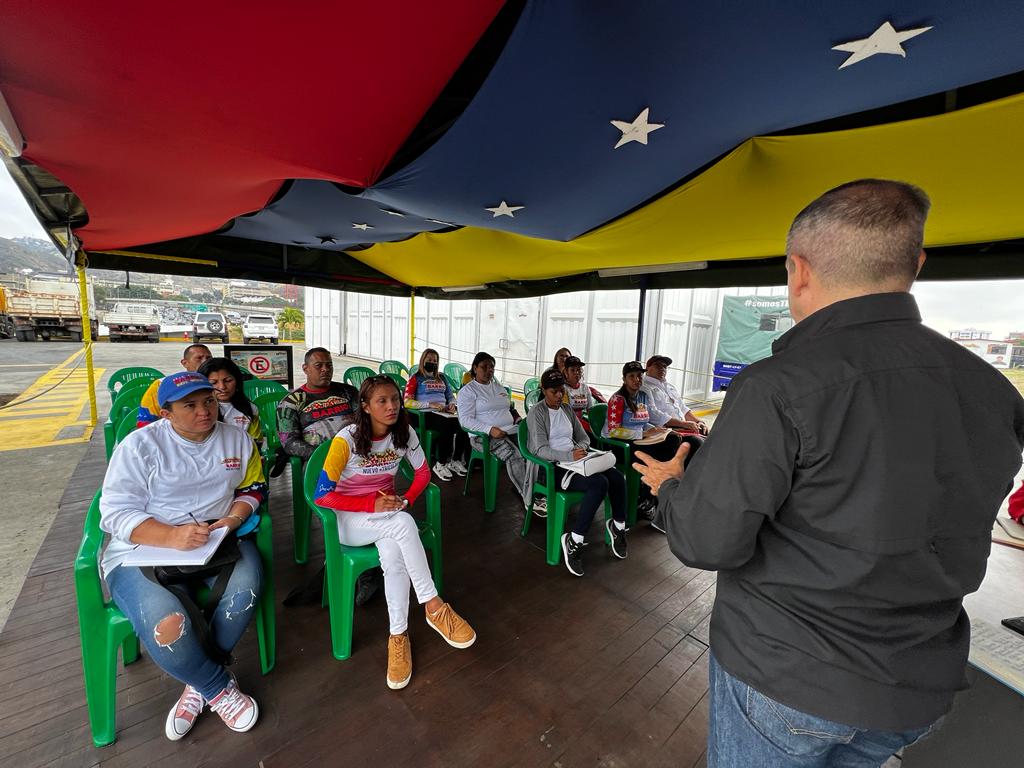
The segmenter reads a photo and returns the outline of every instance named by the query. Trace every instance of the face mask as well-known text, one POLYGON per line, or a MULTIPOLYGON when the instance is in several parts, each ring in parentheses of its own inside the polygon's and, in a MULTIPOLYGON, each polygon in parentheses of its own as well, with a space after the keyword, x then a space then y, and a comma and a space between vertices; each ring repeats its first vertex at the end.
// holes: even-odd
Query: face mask
POLYGON ((432 374, 436 372, 438 368, 438 364, 436 363, 428 362, 424 363, 423 367, 426 372, 432 374))

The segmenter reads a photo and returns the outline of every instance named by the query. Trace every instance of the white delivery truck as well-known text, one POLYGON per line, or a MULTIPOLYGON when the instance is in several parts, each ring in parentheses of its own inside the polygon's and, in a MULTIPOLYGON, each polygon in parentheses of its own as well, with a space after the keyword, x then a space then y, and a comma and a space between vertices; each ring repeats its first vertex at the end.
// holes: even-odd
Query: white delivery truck
POLYGON ((109 341, 113 343, 129 340, 147 341, 151 343, 158 343, 160 339, 160 328, 161 318, 158 308, 153 304, 118 302, 112 311, 105 314, 102 320, 108 329, 109 341))

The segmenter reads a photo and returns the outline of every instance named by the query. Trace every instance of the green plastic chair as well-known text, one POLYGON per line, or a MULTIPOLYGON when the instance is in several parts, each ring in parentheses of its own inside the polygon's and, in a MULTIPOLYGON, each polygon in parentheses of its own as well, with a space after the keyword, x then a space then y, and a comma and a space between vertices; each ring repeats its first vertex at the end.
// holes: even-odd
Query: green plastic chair
POLYGON ((117 370, 109 378, 107 384, 112 404, 119 393, 121 388, 126 384, 137 379, 144 379, 151 380, 155 378, 161 378, 165 375, 157 369, 150 367, 128 367, 117 370))
MULTIPOLYGON (((139 659, 139 641, 129 621, 113 602, 105 597, 99 571, 99 555, 104 535, 99 528, 101 491, 97 491, 86 516, 82 538, 74 566, 74 577, 86 698, 94 746, 101 747, 114 743, 116 736, 116 682, 117 656, 119 647, 125 666, 139 659)), ((256 542, 263 565, 264 588, 256 607, 255 624, 257 630, 261 669, 264 676, 273 669, 276 658, 276 638, 271 523, 265 502, 260 508, 261 520, 256 536, 256 542)))
POLYGON ((259 397, 266 394, 275 393, 287 394, 288 389, 278 382, 253 378, 243 382, 243 392, 250 401, 254 401, 259 397))
POLYGON ((124 385, 114 401, 104 425, 104 440, 106 456, 108 462, 116 444, 117 429, 125 418, 136 419, 139 405, 143 396, 153 380, 138 378, 124 385))
MULTIPOLYGON (((289 461, 292 489, 293 538, 293 556, 296 563, 303 564, 308 561, 309 534, 311 513, 305 499, 302 476, 302 458, 295 456, 289 456, 289 461)), ((281 444, 277 428, 277 406, 287 392, 272 392, 260 396, 253 401, 259 410, 260 419, 266 441, 263 452, 263 459, 265 474, 275 462, 281 444)))
POLYGON ((532 391, 540 389, 540 378, 530 378, 525 381, 524 387, 524 396, 529 394, 532 391))
POLYGON ((366 379, 377 375, 372 369, 364 366, 352 366, 345 371, 343 379, 345 383, 347 383, 358 389, 366 379))
MULTIPOLYGON (((518 442, 520 451, 526 460, 537 465, 544 470, 544 482, 535 481, 533 487, 534 494, 541 493, 548 499, 548 512, 546 520, 546 558, 549 565, 557 566, 561 559, 560 539, 564 532, 568 509, 574 504, 580 503, 585 495, 581 492, 565 491, 556 485, 553 463, 543 459, 529 451, 528 425, 525 419, 518 424, 518 442)), ((526 512, 521 536, 526 537, 533 515, 532 508, 526 512)), ((604 499, 605 519, 611 519, 612 513, 609 497, 604 499)), ((607 543, 609 539, 606 529, 605 537, 607 543)))
POLYGON ((449 384, 453 392, 457 392, 462 386, 462 380, 463 376, 467 371, 466 367, 458 363, 453 362, 445 365, 443 369, 443 373, 449 384))
POLYGON ((389 372, 383 373, 395 382, 399 389, 400 394, 404 397, 404 394, 407 383, 407 379, 402 377, 399 373, 389 372))
POLYGON ((426 420, 426 411, 410 409, 405 409, 410 418, 410 422, 418 435, 428 463, 431 467, 433 463, 432 457, 433 447, 436 441, 441 436, 438 430, 425 428, 426 420))
MULTIPOLYGON (((329 609, 333 656, 339 660, 347 659, 351 654, 354 614, 356 580, 362 572, 380 565, 378 550, 374 545, 358 546, 341 545, 338 535, 337 514, 335 510, 315 505, 314 494, 330 444, 319 445, 307 463, 304 479, 306 501, 319 517, 323 527, 326 562, 325 581, 325 595, 329 609)), ((426 521, 418 521, 421 540, 425 549, 431 552, 432 575, 439 594, 443 593, 440 490, 431 482, 425 489, 426 509, 426 521)), ((406 460, 400 466, 400 474, 410 481, 414 472, 406 460)))
POLYGON ((627 526, 631 528, 635 526, 636 521, 640 487, 640 475, 632 466, 632 445, 628 441, 603 437, 601 433, 607 417, 607 404, 599 403, 591 407, 588 412, 588 420, 592 430, 592 439, 597 445, 602 446, 610 450, 614 447, 619 448, 615 453, 620 460, 617 466, 624 475, 626 480, 626 510, 627 526))
POLYGON ((495 509, 498 478, 502 461, 490 452, 490 434, 470 430, 463 427, 464 431, 473 436, 480 437, 482 444, 482 450, 476 450, 471 441, 471 451, 467 466, 467 471, 463 493, 463 497, 468 495, 474 462, 480 463, 483 468, 484 500, 484 512, 493 513, 495 509))
POLYGON ((133 418, 125 417, 127 418, 122 418, 120 423, 116 430, 115 447, 121 443, 126 436, 137 429, 138 427, 137 421, 133 418))
POLYGON ((387 360, 380 363, 379 370, 380 374, 397 374, 407 379, 410 377, 411 371, 406 365, 396 360, 387 360))
POLYGON ((543 390, 538 388, 528 391, 524 399, 524 408, 528 414, 531 408, 544 399, 543 390))

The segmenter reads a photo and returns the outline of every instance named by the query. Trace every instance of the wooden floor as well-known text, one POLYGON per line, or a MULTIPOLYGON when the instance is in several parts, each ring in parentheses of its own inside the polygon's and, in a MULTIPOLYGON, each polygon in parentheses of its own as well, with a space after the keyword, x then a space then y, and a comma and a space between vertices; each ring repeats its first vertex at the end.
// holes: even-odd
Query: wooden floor
POLYGON ((101 750, 92 747, 84 698, 71 568, 85 512, 105 469, 101 436, 92 445, 67 487, 58 516, 35 561, 0 640, 0 765, 19 768, 42 766, 251 766, 299 768, 312 765, 431 766, 703 766, 707 723, 707 628, 714 595, 714 574, 685 567, 670 554, 663 536, 643 526, 631 535, 629 560, 616 561, 607 553, 595 523, 582 580, 544 562, 542 520, 524 540, 519 535, 522 515, 503 476, 497 513, 485 517, 480 504, 480 472, 475 472, 471 497, 460 496, 461 484, 442 482, 446 597, 477 629, 478 641, 470 650, 453 650, 424 624, 421 608, 411 608, 414 678, 404 691, 390 691, 385 684, 387 617, 383 596, 357 611, 352 658, 341 663, 331 657, 326 610, 314 606, 284 609, 279 600, 318 567, 323 540, 315 522, 310 565, 296 566, 291 558, 290 493, 286 475, 273 483, 278 642, 277 666, 267 678, 259 675, 252 627, 236 650, 236 671, 243 689, 259 699, 262 719, 249 734, 232 734, 208 710, 185 740, 172 744, 163 734, 164 717, 182 688, 145 658, 118 673, 117 742, 101 750))

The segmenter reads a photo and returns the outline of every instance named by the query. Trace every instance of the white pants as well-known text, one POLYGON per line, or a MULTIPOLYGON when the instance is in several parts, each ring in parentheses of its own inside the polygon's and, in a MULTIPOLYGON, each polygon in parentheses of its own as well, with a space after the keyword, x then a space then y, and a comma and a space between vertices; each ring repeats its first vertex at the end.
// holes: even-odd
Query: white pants
POLYGON ((342 544, 353 546, 376 544, 384 576, 385 597, 388 606, 391 634, 401 634, 408 629, 409 595, 410 582, 415 590, 418 602, 424 604, 438 595, 414 518, 405 511, 371 513, 337 512, 339 538, 342 544))

